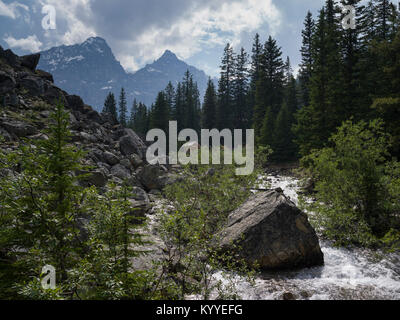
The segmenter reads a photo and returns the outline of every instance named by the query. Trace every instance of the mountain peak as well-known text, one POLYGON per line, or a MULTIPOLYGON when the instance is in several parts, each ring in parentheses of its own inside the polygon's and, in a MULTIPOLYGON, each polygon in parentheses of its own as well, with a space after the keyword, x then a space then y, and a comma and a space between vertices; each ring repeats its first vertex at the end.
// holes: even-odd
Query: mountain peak
POLYGON ((167 50, 166 50, 163 55, 162 55, 160 59, 172 59, 179 60, 175 53, 171 52, 173 51, 167 50))
POLYGON ((91 37, 87 39, 82 45, 94 45, 92 44, 101 45, 107 45, 106 40, 100 37, 91 37))

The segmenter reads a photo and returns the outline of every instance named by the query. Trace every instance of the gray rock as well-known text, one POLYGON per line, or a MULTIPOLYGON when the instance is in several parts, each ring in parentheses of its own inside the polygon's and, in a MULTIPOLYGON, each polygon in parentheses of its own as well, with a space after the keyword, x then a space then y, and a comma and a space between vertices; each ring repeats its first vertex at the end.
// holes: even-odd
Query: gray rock
POLYGON ((136 154, 132 154, 130 157, 130 161, 132 165, 135 169, 141 166, 142 164, 143 166, 144 161, 137 155, 136 154))
POLYGON ((230 214, 227 225, 220 235, 222 237, 220 245, 223 251, 233 250, 250 265, 257 263, 263 270, 276 269, 290 269, 323 265, 324 259, 315 230, 309 224, 307 215, 299 210, 279 189, 253 195, 246 203, 230 214), (232 243, 237 244, 239 249, 233 249, 232 243))
POLYGON ((71 109, 75 111, 83 112, 84 106, 83 100, 78 96, 74 95, 67 95, 66 98, 68 104, 71 109))
POLYGON ((2 95, 9 92, 13 91, 16 86, 16 82, 14 78, 9 74, 3 71, 0 71, 0 94, 2 95))
POLYGON ((47 89, 46 85, 44 80, 39 77, 31 75, 29 75, 18 81, 20 85, 20 86, 28 90, 30 94, 35 95, 40 95, 44 94, 47 89))
POLYGON ((10 120, 0 124, 0 126, 4 127, 5 130, 12 134, 14 134, 18 137, 26 137, 28 136, 37 134, 37 129, 33 126, 24 122, 18 121, 10 120))
MULTIPOLYGON (((131 199, 130 201, 129 199, 130 205, 130 210, 129 215, 133 217, 145 219, 146 214, 151 208, 149 201, 138 201, 131 199)), ((137 223, 143 222, 143 219, 142 221, 138 220, 137 223)))
POLYGON ((39 77, 52 83, 54 83, 54 80, 52 74, 49 73, 45 71, 41 70, 36 70, 36 73, 39 77))
MULTIPOLYGON (((104 171, 101 168, 93 172, 88 173, 88 176, 84 178, 81 182, 81 185, 85 187, 95 186, 101 188, 101 187, 105 187, 107 184, 108 180, 107 176, 104 171)), ((78 174, 84 174, 88 172, 86 172, 82 172, 78 174)))
POLYGON ((112 166, 113 166, 119 163, 119 161, 118 157, 113 154, 114 153, 108 152, 104 152, 103 154, 103 158, 105 161, 107 163, 112 166))
POLYGON ((133 187, 132 192, 132 198, 138 201, 142 201, 149 202, 149 198, 146 192, 141 188, 137 187, 133 187))
POLYGON ((132 169, 132 165, 129 159, 122 159, 120 162, 120 164, 124 166, 126 168, 130 170, 132 169))
POLYGON ((129 179, 131 176, 131 172, 123 166, 121 164, 117 164, 111 168, 111 175, 112 175, 122 180, 129 179))
POLYGON ((168 173, 165 167, 158 165, 147 165, 139 169, 137 174, 139 179, 143 186, 148 190, 156 189, 160 190, 164 189, 167 185, 171 184, 177 181, 178 177, 172 174, 168 173))
POLYGON ((137 154, 142 160, 145 156, 146 152, 146 147, 142 140, 140 138, 133 130, 129 129, 124 129, 124 133, 126 134, 119 139, 120 149, 121 153, 125 156, 129 156, 133 154, 137 154))
POLYGON ((20 57, 20 61, 21 65, 22 66, 26 67, 32 71, 35 71, 40 59, 40 54, 38 53, 36 54, 27 55, 20 57))

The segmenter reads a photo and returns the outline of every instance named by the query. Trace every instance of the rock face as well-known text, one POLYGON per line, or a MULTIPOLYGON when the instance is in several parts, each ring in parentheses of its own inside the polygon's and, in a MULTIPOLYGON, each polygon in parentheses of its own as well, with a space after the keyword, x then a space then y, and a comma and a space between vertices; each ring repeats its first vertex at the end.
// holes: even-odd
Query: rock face
POLYGON ((238 244, 237 254, 250 265, 257 263, 263 270, 290 269, 323 265, 324 261, 323 254, 320 248, 318 238, 315 231, 309 223, 306 214, 301 211, 284 195, 281 189, 277 189, 253 195, 246 203, 230 214, 226 228, 221 232, 221 246, 223 251, 232 250, 232 243, 238 244))

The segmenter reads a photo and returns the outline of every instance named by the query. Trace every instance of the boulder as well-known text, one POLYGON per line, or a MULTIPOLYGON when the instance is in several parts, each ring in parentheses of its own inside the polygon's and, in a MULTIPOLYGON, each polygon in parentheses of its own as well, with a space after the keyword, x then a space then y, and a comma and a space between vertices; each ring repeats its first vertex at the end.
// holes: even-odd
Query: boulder
POLYGON ((3 71, 0 71, 0 95, 10 92, 15 88, 16 84, 14 77, 13 77, 9 74, 3 71))
POLYGON ((54 79, 52 75, 52 74, 49 73, 45 71, 41 70, 36 70, 36 73, 39 77, 52 83, 54 83, 54 79))
POLYGON ((121 164, 117 164, 111 168, 111 175, 112 175, 122 180, 129 179, 131 176, 131 172, 123 166, 121 164))
MULTIPOLYGON (((144 219, 146 215, 146 214, 151 208, 150 202, 148 201, 138 201, 131 199, 130 201, 129 199, 130 205, 130 210, 129 215, 133 217, 138 218, 144 219)), ((138 220, 135 222, 139 223, 144 222, 144 220, 138 220)))
POLYGON ((150 201, 148 196, 146 192, 141 188, 137 187, 133 187, 132 190, 132 197, 134 200, 141 201, 149 202, 150 201))
POLYGON ((163 166, 159 165, 146 165, 138 170, 137 174, 139 179, 141 183, 147 190, 151 190, 156 189, 160 190, 164 189, 167 185, 171 184, 177 181, 178 177, 172 174, 168 173, 167 169, 163 166))
POLYGON ((0 52, 0 57, 4 58, 9 65, 13 67, 17 68, 20 66, 20 62, 19 57, 12 52, 12 50, 8 49, 7 50, 1 51, 0 52))
POLYGON ((97 111, 93 110, 90 110, 86 115, 88 120, 92 122, 94 122, 98 124, 102 124, 103 122, 103 121, 100 115, 97 111))
POLYGON ((44 94, 47 88, 45 88, 45 84, 44 80, 39 77, 30 75, 29 75, 19 80, 19 84, 24 88, 28 90, 32 95, 39 95, 44 94))
POLYGON ((119 161, 118 157, 113 154, 114 153, 108 152, 104 152, 102 156, 106 163, 112 166, 113 166, 119 163, 119 161))
POLYGON ((146 153, 146 147, 142 140, 140 138, 133 130, 129 129, 124 129, 124 131, 125 135, 124 135, 119 139, 120 149, 121 153, 125 156, 129 156, 133 154, 137 154, 142 160, 145 157, 146 153))
POLYGON ((93 172, 87 173, 89 172, 81 172, 77 174, 87 174, 87 177, 84 177, 80 183, 82 186, 87 187, 95 186, 100 188, 105 187, 108 181, 108 179, 104 171, 101 168, 93 172))
POLYGON ((293 269, 323 265, 324 259, 315 230, 309 224, 307 215, 295 206, 283 193, 281 189, 277 189, 253 195, 247 202, 229 215, 227 225, 220 234, 220 246, 223 251, 233 250, 250 265, 258 264, 263 270, 286 269, 293 269), (234 249, 234 243, 238 249, 234 249))
POLYGON ((23 66, 31 70, 31 71, 35 71, 40 59, 40 55, 38 52, 37 54, 33 54, 27 55, 20 57, 20 62, 22 67, 23 66))
POLYGON ((66 98, 68 104, 71 109, 76 111, 83 112, 84 108, 84 104, 82 99, 78 96, 74 95, 67 95, 66 98))
POLYGON ((56 104, 60 102, 65 106, 67 107, 68 103, 65 97, 65 95, 63 91, 57 87, 51 84, 49 86, 45 81, 44 90, 45 91, 43 95, 44 100, 50 104, 56 104))
POLYGON ((135 169, 139 167, 144 163, 142 159, 137 155, 136 154, 132 154, 130 157, 130 161, 132 165, 135 169))
POLYGON ((6 131, 17 136, 18 137, 25 137, 36 134, 37 133, 37 129, 33 126, 27 123, 19 121, 11 120, 10 120, 0 123, 0 124, 6 131))

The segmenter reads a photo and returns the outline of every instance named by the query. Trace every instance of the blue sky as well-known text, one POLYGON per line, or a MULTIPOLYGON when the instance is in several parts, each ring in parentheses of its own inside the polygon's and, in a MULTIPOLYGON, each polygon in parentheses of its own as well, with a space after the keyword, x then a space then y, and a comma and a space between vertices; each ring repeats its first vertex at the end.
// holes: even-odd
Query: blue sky
POLYGON ((12 48, 18 55, 47 49, 53 46, 64 44, 69 45, 82 42, 91 36, 99 36, 105 38, 117 58, 127 71, 133 72, 156 59, 167 49, 176 53, 180 58, 214 76, 218 76, 220 60, 224 47, 229 41, 237 51, 243 46, 250 52, 254 35, 258 32, 264 42, 270 34, 276 38, 285 56, 289 55, 295 69, 300 60, 301 31, 307 10, 311 10, 315 15, 322 6, 325 0, 111 0, 0 0, 0 45, 4 48, 12 48), (43 14, 42 7, 51 4, 56 10, 56 30, 43 30, 42 25, 43 14))

